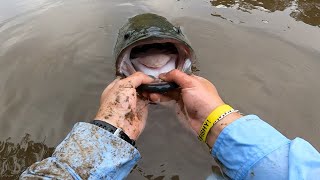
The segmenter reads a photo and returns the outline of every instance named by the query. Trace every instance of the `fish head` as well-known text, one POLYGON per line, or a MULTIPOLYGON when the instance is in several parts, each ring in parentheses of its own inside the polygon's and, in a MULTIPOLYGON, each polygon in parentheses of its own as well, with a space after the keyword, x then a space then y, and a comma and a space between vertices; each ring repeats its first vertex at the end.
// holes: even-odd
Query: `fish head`
POLYGON ((174 69, 178 69, 186 73, 191 74, 192 72, 191 67, 196 58, 195 54, 188 41, 182 32, 180 28, 173 25, 165 18, 155 14, 148 13, 144 14, 141 14, 128 19, 128 20, 119 31, 117 41, 114 50, 114 54, 116 62, 116 72, 118 76, 126 77, 138 71, 140 71, 157 79, 154 83, 165 83, 158 79, 159 74, 167 72, 174 69))

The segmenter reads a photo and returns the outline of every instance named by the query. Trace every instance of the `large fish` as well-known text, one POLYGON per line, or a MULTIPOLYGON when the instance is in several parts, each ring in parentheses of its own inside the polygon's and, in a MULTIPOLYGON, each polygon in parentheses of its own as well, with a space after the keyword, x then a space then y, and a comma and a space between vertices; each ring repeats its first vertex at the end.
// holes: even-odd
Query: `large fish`
POLYGON ((154 83, 141 86, 144 91, 163 92, 170 90, 178 86, 173 83, 164 82, 158 79, 159 74, 167 72, 173 69, 178 69, 187 73, 190 74, 192 65, 195 60, 195 54, 189 43, 181 31, 180 27, 173 26, 166 18, 155 14, 148 13, 138 15, 131 18, 128 21, 119 31, 117 41, 114 50, 114 54, 116 61, 116 67, 117 75, 123 76, 125 77, 130 75, 137 71, 140 71, 148 75, 155 77, 156 79, 154 83))

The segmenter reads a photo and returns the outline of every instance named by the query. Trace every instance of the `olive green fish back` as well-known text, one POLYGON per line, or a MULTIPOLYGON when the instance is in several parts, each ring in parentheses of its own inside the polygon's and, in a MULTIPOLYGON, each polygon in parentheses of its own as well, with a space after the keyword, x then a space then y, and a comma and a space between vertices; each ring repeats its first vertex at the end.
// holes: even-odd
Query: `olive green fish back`
POLYGON ((168 38, 168 37, 176 39, 180 41, 188 46, 192 49, 189 44, 187 40, 182 33, 179 27, 176 27, 173 25, 165 18, 155 14, 148 13, 144 14, 140 14, 129 19, 127 23, 119 30, 117 41, 114 50, 114 55, 116 60, 120 53, 127 47, 136 42, 140 40, 145 39, 152 37, 163 38, 168 38))

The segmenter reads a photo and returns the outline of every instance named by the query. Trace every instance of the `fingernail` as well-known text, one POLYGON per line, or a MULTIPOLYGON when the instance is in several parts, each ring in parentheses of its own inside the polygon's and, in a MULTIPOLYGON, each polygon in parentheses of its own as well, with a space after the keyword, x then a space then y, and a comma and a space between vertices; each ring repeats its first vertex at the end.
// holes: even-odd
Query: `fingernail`
POLYGON ((156 79, 154 76, 150 75, 147 75, 153 79, 156 79))

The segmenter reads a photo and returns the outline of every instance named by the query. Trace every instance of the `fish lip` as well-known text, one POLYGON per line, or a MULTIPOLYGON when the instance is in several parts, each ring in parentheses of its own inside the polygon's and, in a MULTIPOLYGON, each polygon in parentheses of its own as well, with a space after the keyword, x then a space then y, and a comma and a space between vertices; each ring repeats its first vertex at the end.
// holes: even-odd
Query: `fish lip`
MULTIPOLYGON (((166 34, 166 33, 157 32, 150 35, 143 35, 139 36, 126 45, 124 48, 122 48, 116 56, 116 75, 126 77, 124 73, 121 70, 122 63, 124 62, 123 58, 126 53, 130 53, 132 49, 133 48, 140 45, 156 43, 164 43, 169 42, 174 43, 174 44, 178 50, 177 44, 182 45, 183 45, 185 50, 189 52, 183 52, 188 55, 189 59, 193 62, 195 61, 195 55, 193 50, 189 43, 184 40, 178 38, 171 35, 169 34, 171 33, 166 34)), ((180 56, 180 51, 179 54, 180 56)))

